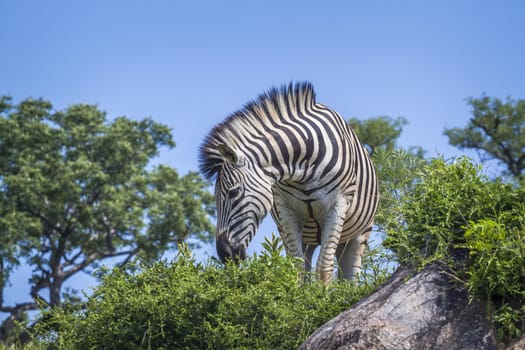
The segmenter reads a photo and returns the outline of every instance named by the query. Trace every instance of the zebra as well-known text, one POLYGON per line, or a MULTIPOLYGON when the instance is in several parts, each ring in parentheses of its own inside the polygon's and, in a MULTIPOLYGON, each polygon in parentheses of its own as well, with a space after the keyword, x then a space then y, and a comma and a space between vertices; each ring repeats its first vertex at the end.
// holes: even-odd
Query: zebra
POLYGON ((224 262, 229 259, 237 261, 246 259, 246 249, 264 218, 270 211, 281 236, 286 254, 303 258, 305 271, 310 271, 312 267, 311 259, 315 248, 321 246, 316 265, 316 276, 326 284, 333 279, 335 257, 340 270, 337 274, 346 279, 353 279, 361 271, 361 259, 370 234, 379 199, 377 178, 372 162, 366 149, 360 142, 355 133, 337 112, 316 101, 313 85, 309 82, 293 82, 278 88, 274 87, 259 96, 215 126, 205 138, 199 149, 199 168, 204 177, 211 181, 215 180, 215 191, 217 215, 216 232, 216 247, 219 258, 224 262))

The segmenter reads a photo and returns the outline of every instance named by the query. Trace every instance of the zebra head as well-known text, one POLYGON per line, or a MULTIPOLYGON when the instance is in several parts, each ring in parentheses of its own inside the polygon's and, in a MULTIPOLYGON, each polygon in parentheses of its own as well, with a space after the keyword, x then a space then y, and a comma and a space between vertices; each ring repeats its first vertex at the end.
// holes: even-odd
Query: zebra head
POLYGON ((271 208, 272 202, 272 196, 271 187, 267 181, 256 173, 243 156, 225 144, 219 144, 218 149, 223 161, 216 180, 215 191, 217 207, 217 219, 216 246, 219 257, 224 262, 229 259, 237 262, 246 258, 246 250, 258 227, 271 208))

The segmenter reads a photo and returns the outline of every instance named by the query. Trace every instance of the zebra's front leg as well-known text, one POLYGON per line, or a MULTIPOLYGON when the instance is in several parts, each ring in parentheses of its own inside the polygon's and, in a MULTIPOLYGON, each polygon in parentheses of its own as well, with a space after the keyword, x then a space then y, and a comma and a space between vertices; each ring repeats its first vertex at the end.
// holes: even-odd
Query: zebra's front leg
POLYGON ((294 256, 303 259, 302 230, 304 220, 301 220, 297 215, 294 210, 288 207, 284 201, 282 201, 280 197, 276 196, 275 199, 274 206, 271 213, 278 227, 287 256, 294 256))
POLYGON ((361 271, 362 261, 362 257, 372 230, 372 225, 365 232, 358 235, 344 244, 339 245, 336 252, 337 259, 340 270, 340 275, 342 278, 352 280, 358 276, 361 271))
POLYGON ((339 243, 340 237, 346 214, 348 205, 344 196, 339 196, 332 208, 328 212, 323 221, 321 229, 321 246, 316 268, 317 276, 324 284, 328 284, 332 279, 334 271, 334 263, 336 250, 339 243))
POLYGON ((311 272, 312 266, 312 260, 313 256, 316 246, 309 245, 305 244, 303 244, 304 262, 304 268, 306 273, 307 273, 311 272))
POLYGON ((306 247, 302 243, 302 223, 294 216, 290 216, 287 221, 287 224, 281 229, 281 235, 287 256, 291 256, 299 258, 295 265, 299 271, 299 279, 303 280, 307 274, 311 269, 311 256, 312 254, 305 250, 306 247), (306 257, 305 252, 309 254, 306 257))

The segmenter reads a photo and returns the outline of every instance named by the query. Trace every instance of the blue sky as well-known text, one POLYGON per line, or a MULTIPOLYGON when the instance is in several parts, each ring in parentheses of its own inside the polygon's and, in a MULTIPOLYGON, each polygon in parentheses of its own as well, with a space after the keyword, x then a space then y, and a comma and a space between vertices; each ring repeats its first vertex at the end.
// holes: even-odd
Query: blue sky
MULTIPOLYGON (((461 151, 450 146, 442 134, 444 127, 465 126, 471 116, 465 98, 478 97, 483 93, 497 97, 525 98, 525 3, 521 1, 306 1, 92 1, 0 1, 0 94, 10 94, 16 102, 28 97, 49 99, 58 110, 78 102, 96 104, 112 118, 123 115, 132 118, 150 117, 171 127, 177 146, 174 150, 164 150, 156 162, 167 163, 183 173, 197 169, 197 151, 201 140, 214 125, 268 88, 295 80, 310 80, 316 88, 318 101, 333 107, 345 117, 369 118, 381 115, 406 117, 409 122, 400 139, 400 146, 420 145, 431 155, 441 154, 447 157, 459 155, 461 151)), ((12 303, 24 288, 28 277, 21 268, 5 301, 12 303)), ((265 233, 276 230, 268 219, 260 230, 265 233)), ((78 276, 76 283, 85 287, 89 278, 78 276)), ((213 247, 208 246, 200 254, 214 254, 213 247)))

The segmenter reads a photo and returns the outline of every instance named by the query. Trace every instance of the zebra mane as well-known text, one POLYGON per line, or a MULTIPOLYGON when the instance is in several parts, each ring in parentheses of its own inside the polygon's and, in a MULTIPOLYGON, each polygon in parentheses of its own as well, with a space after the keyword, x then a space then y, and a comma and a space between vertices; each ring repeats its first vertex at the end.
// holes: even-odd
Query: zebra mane
POLYGON ((264 93, 259 95, 257 99, 249 102, 241 109, 228 116, 224 121, 216 125, 206 137, 200 147, 199 160, 199 168, 201 173, 209 180, 213 179, 221 168, 224 161, 218 150, 218 144, 226 144, 235 150, 235 140, 238 134, 238 127, 239 123, 246 123, 251 120, 257 120, 259 123, 271 125, 272 121, 280 119, 279 113, 266 112, 270 110, 283 112, 280 106, 286 106, 287 112, 296 114, 299 109, 309 111, 315 103, 315 93, 312 84, 306 81, 283 85, 279 88, 274 87, 264 93))

